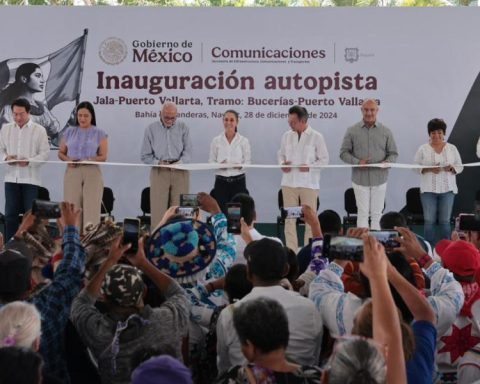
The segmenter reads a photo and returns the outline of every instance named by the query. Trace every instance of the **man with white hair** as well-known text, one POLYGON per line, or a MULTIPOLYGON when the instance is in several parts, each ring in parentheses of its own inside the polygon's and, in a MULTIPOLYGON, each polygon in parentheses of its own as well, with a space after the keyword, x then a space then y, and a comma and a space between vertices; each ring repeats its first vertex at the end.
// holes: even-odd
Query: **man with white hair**
POLYGON ((375 230, 380 230, 380 220, 384 206, 388 173, 388 168, 371 167, 367 164, 388 163, 394 163, 398 156, 397 148, 391 130, 377 121, 378 105, 377 101, 373 99, 364 100, 361 108, 363 119, 348 129, 343 139, 340 151, 340 157, 345 163, 363 166, 352 168, 352 184, 358 210, 357 227, 368 228, 375 230))
MULTIPOLYGON (((141 159, 143 163, 154 165, 169 165, 173 164, 186 163, 190 161, 192 152, 192 145, 189 133, 189 129, 185 123, 177 120, 177 107, 175 103, 171 102, 167 102, 163 105, 160 115, 160 120, 153 123, 148 126, 145 132, 141 153, 141 159)), ((187 171, 164 167, 152 167, 150 177, 150 185, 151 223, 153 228, 158 224, 169 206, 179 205, 180 199, 180 194, 186 194, 189 190, 189 172, 187 171)))

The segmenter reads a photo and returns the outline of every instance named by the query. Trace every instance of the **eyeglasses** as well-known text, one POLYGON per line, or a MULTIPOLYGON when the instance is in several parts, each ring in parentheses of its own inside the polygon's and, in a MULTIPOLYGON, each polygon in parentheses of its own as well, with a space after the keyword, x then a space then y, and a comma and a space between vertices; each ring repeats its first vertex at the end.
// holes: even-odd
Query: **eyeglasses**
POLYGON ((172 117, 162 116, 163 120, 170 121, 176 120, 177 117, 175 116, 172 117))

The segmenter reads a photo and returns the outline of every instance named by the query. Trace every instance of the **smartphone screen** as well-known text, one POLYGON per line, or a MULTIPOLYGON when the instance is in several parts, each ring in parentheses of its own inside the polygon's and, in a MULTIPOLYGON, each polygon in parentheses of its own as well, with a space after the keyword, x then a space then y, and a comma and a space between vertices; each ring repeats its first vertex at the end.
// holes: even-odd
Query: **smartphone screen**
POLYGON ((180 197, 180 206, 185 207, 198 207, 198 198, 197 194, 181 194, 180 197))
POLYGON ((459 230, 462 231, 480 231, 480 219, 474 214, 465 214, 463 213, 459 215, 459 230))
MULTIPOLYGON (((461 240, 465 240, 466 238, 466 232, 460 229, 460 216, 457 216, 455 219, 455 229, 454 227, 455 233, 456 231, 458 235, 461 240)), ((461 213, 460 215, 462 215, 461 213)))
POLYGON ((328 234, 325 234, 324 238, 323 247, 323 256, 327 257, 330 260, 339 259, 359 262, 363 262, 363 240, 358 238, 353 237, 341 236, 336 236, 328 234))
POLYGON ((383 230, 379 231, 370 231, 369 233, 377 239, 386 249, 387 250, 391 250, 400 246, 399 242, 395 240, 396 238, 400 237, 398 231, 392 230, 383 230))
POLYGON ((125 218, 123 224, 123 244, 131 243, 131 248, 127 251, 130 253, 136 253, 138 250, 138 241, 139 237, 140 221, 137 219, 129 218, 125 218))
POLYGON ((294 207, 284 207, 282 210, 282 217, 285 219, 292 219, 303 218, 303 213, 302 208, 301 206, 298 206, 294 207))
POLYGON ((181 206, 177 208, 176 212, 179 214, 183 215, 185 218, 190 219, 194 219, 195 217, 195 215, 198 210, 198 208, 190 206, 181 206))
POLYGON ((227 203, 227 230, 229 233, 240 234, 241 232, 240 220, 241 216, 241 204, 237 203, 227 203))
POLYGON ((61 212, 60 203, 56 202, 52 202, 48 201, 35 199, 32 204, 32 214, 40 218, 57 218, 61 217, 61 212))

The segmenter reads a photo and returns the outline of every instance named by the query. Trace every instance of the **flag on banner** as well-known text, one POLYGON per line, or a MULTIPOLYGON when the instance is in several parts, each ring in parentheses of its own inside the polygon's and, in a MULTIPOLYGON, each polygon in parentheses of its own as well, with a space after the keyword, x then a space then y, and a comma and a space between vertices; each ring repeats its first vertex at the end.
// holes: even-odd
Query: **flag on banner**
POLYGON ((76 100, 79 96, 81 89, 81 83, 83 71, 83 61, 85 53, 86 42, 88 30, 85 30, 83 35, 62 48, 55 52, 40 58, 12 58, 0 62, 0 90, 3 90, 15 81, 15 74, 18 67, 25 63, 35 63, 42 69, 45 82, 45 100, 49 109, 62 102, 76 100))

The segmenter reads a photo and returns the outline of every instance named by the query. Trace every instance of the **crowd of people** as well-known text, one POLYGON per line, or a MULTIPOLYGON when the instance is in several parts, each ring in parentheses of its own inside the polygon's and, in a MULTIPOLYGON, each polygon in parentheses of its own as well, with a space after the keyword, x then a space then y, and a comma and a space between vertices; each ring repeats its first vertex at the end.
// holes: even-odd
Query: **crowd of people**
POLYGON ((347 253, 328 258, 324 253, 324 235, 337 236, 342 234, 341 218, 333 211, 318 213, 306 205, 302 205, 304 220, 313 229, 310 244, 297 253, 282 244, 281 240, 264 236, 254 229, 255 201, 244 192, 235 196, 242 209, 241 234, 234 236, 227 231, 227 219, 216 200, 207 193, 198 193, 199 209, 211 217, 211 225, 176 213, 176 206, 169 207, 158 225, 150 234, 140 237, 137 252, 131 252, 131 244, 122 242, 121 230, 103 237, 98 234, 115 223, 103 223, 81 235, 81 211, 68 202, 61 203, 60 238, 48 238, 45 227, 49 222, 28 212, 11 240, 2 245, 0 258, 0 383, 259 383, 467 383, 480 382, 480 292, 478 285, 480 266, 480 232, 469 231, 466 240, 442 240, 429 252, 425 241, 408 229, 401 213, 389 212, 379 220, 383 228, 395 228, 399 235, 396 248, 384 247, 367 228, 351 227, 346 234, 362 243, 362 260, 352 262, 347 253))
MULTIPOLYGON (((84 161, 105 162, 108 151, 107 133, 97 127, 93 106, 86 101, 77 107, 77 121, 60 139, 59 159, 68 162, 65 178, 65 198, 57 224, 59 236, 54 238, 47 230, 49 221, 28 211, 39 184, 38 161, 48 158, 48 140, 44 128, 30 120, 28 100, 18 99, 11 104, 13 120, 0 129, 0 155, 8 161, 6 179, 6 241, 0 245, 0 383, 119 383, 267 384, 272 383, 480 383, 480 231, 465 231, 463 241, 443 220, 451 215, 456 175, 463 170, 457 148, 443 141, 447 126, 440 118, 429 121, 427 131, 431 142, 420 147, 414 159, 421 166, 421 188, 425 217, 425 239, 410 231, 401 212, 383 213, 388 169, 368 165, 394 162, 398 155, 392 131, 377 121, 378 104, 372 99, 362 104, 362 121, 347 130, 340 151, 341 160, 361 167, 352 167, 352 182, 359 212, 357 225, 344 234, 339 214, 329 209, 316 215, 321 166, 330 162, 324 137, 310 126, 306 109, 295 105, 289 111, 290 130, 284 134, 277 159, 282 166, 282 189, 285 207, 299 206, 306 226, 305 247, 298 247, 295 219, 286 219, 284 244, 281 239, 262 235, 256 228, 256 203, 248 192, 243 165, 250 162, 250 142, 238 133, 238 114, 231 110, 224 113, 224 132, 213 139, 209 161, 230 166, 217 171, 213 193, 198 193, 195 217, 191 219, 178 212, 180 194, 188 192, 189 172, 166 167, 151 167, 152 227, 138 238, 138 245, 123 241, 121 225, 99 219, 98 191, 103 184, 99 167, 84 161), (224 206, 231 201, 240 205, 240 234, 230 233, 224 206), (357 251, 329 253, 333 237, 347 235, 357 251), (395 230, 394 246, 379 243, 373 230, 395 230), (443 240, 433 244, 433 225, 438 216, 443 240)), ((141 157, 145 163, 167 165, 189 161, 192 150, 187 126, 176 119, 176 106, 169 102, 162 107, 160 120, 146 128, 141 157)))

